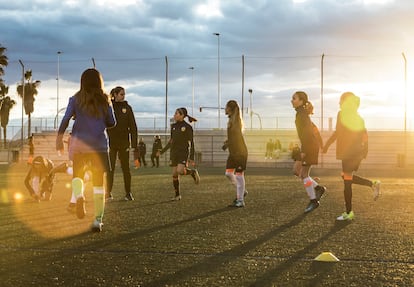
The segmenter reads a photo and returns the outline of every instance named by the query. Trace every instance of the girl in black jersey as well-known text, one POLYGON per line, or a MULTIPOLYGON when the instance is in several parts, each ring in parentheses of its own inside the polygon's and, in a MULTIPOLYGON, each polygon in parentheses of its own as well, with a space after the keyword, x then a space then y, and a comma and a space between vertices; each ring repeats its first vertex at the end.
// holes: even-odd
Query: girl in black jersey
POLYGON ((236 198, 231 205, 234 207, 245 207, 244 198, 247 194, 245 187, 245 183, 244 172, 246 167, 248 152, 242 133, 243 129, 243 121, 241 117, 239 105, 235 100, 229 100, 226 105, 225 112, 229 119, 227 129, 227 139, 224 144, 223 150, 229 149, 229 155, 227 161, 225 174, 226 176, 236 188, 236 198))
POLYGON ((297 131, 301 144, 301 151, 300 155, 301 167, 298 175, 302 179, 306 191, 310 199, 309 203, 305 209, 305 214, 319 207, 319 201, 326 189, 325 187, 319 185, 310 175, 311 166, 318 164, 319 149, 321 149, 323 145, 321 136, 316 126, 311 121, 310 116, 313 112, 313 105, 308 99, 308 97, 306 93, 302 91, 298 91, 293 94, 291 102, 293 107, 296 111, 295 123, 297 131))
POLYGON ((340 110, 337 115, 336 129, 326 143, 323 149, 323 153, 326 153, 331 144, 336 140, 336 158, 342 161, 342 177, 344 184, 344 195, 346 211, 336 219, 339 220, 354 220, 354 213, 352 210, 352 184, 364 185, 372 188, 374 195, 374 200, 376 200, 380 194, 380 181, 376 180, 372 181, 354 174, 358 170, 362 160, 367 157, 368 149, 368 136, 364 120, 359 114, 358 110, 360 103, 360 98, 350 92, 346 92, 341 95, 340 102, 340 110))
POLYGON ((111 90, 110 94, 112 99, 113 108, 117 123, 115 127, 108 129, 107 133, 109 137, 109 154, 111 169, 108 174, 106 197, 106 200, 113 200, 112 192, 116 159, 119 158, 123 175, 125 195, 124 199, 127 201, 133 201, 134 199, 131 189, 131 175, 129 157, 130 159, 130 148, 131 148, 137 151, 138 135, 137 126, 132 108, 125 99, 125 88, 118 86, 111 90))
POLYGON ((183 120, 187 117, 190 122, 196 121, 196 119, 188 115, 186 108, 179 108, 175 111, 174 118, 175 122, 171 126, 171 137, 168 143, 158 154, 162 154, 170 148, 170 158, 172 170, 173 183, 175 194, 174 200, 181 200, 179 177, 181 175, 191 175, 197 185, 199 183, 200 179, 197 169, 188 169, 188 163, 193 166, 195 165, 194 158, 194 150, 193 131, 192 126, 183 120))

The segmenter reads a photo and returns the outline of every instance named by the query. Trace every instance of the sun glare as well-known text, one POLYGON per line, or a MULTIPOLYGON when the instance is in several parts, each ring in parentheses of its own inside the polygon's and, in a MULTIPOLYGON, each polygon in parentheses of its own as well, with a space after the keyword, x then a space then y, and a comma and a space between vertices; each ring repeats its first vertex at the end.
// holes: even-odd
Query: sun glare
POLYGON ((17 202, 19 202, 23 200, 23 196, 22 193, 18 192, 17 192, 15 193, 14 194, 14 200, 17 202))

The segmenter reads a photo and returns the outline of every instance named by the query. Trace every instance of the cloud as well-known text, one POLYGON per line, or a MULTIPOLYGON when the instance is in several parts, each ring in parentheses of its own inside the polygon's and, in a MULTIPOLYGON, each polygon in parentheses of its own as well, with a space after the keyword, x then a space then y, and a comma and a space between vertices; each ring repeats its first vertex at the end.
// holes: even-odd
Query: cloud
MULTIPOLYGON (((244 55, 245 89, 244 99, 248 102, 247 88, 253 88, 255 109, 264 115, 277 113, 292 114, 289 99, 293 91, 299 89, 307 90, 313 99, 319 102, 321 54, 325 54, 325 89, 332 95, 348 87, 354 87, 369 100, 384 92, 370 85, 358 84, 364 81, 368 83, 379 81, 399 85, 393 89, 385 89, 386 93, 381 99, 389 100, 389 95, 400 96, 401 86, 397 79, 401 79, 401 52, 405 51, 410 63, 414 38, 410 37, 413 26, 414 3, 410 1, 383 1, 374 3, 360 0, 308 0, 301 3, 289 0, 227 1, 162 1, 107 1, 44 1, 0 1, 1 45, 7 47, 10 64, 6 71, 5 79, 11 86, 20 81, 22 71, 17 59, 22 59, 26 67, 32 69, 34 78, 42 80, 38 102, 52 98, 56 92, 57 51, 63 51, 60 57, 60 78, 71 85, 60 94, 65 100, 77 90, 81 71, 92 66, 92 57, 103 74, 108 89, 116 85, 125 85, 128 90, 127 100, 132 103, 138 114, 163 114, 164 110, 166 83, 166 55, 168 62, 168 84, 169 114, 177 106, 191 106, 191 72, 187 68, 194 65, 195 95, 196 106, 217 105, 217 43, 217 37, 212 33, 220 32, 221 105, 230 99, 241 100, 242 55, 244 55), (386 63, 376 63, 375 58, 390 60, 393 74, 389 73, 386 63)), ((334 115, 338 104, 334 100, 331 104, 334 115)), ((217 115, 212 110, 202 115, 217 115)))

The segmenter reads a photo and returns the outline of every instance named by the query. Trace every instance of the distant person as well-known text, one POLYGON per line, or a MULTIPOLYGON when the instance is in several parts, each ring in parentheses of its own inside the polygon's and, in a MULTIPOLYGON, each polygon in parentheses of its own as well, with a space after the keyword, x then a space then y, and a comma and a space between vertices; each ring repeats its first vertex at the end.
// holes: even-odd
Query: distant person
POLYGON ((326 189, 325 187, 321 186, 310 176, 310 172, 312 165, 316 165, 318 162, 319 149, 322 148, 320 133, 310 119, 310 115, 313 114, 313 105, 308 99, 308 97, 306 93, 302 91, 298 91, 293 94, 291 102, 293 107, 296 111, 295 123, 298 135, 301 145, 300 158, 301 164, 299 177, 302 179, 306 191, 310 199, 309 203, 305 209, 305 213, 310 212, 319 207, 320 203, 319 201, 326 189))
POLYGON ((279 159, 282 148, 281 143, 279 139, 275 139, 274 144, 274 152, 273 154, 276 159, 279 159))
POLYGON ((115 125, 116 122, 110 98, 103 90, 103 81, 102 76, 97 69, 87 69, 82 73, 80 81, 80 90, 73 96, 69 98, 69 102, 64 116, 59 127, 56 142, 56 149, 62 152, 64 148, 63 137, 71 119, 74 118, 69 154, 73 161, 72 193, 76 199, 76 216, 81 219, 85 217, 86 212, 85 207, 84 184, 83 178, 85 165, 89 166, 92 172, 93 192, 94 203, 95 207, 94 212, 94 220, 91 229, 95 232, 100 232, 102 229, 105 204, 105 194, 104 177, 110 168, 108 158, 108 139, 106 133, 106 129, 115 125))
POLYGON ((158 155, 162 154, 170 148, 170 165, 172 168, 172 176, 175 195, 171 200, 177 201, 181 200, 180 185, 180 176, 185 175, 191 175, 195 183, 199 185, 200 179, 198 171, 194 168, 190 169, 188 165, 195 167, 194 156, 194 152, 193 129, 191 125, 184 120, 188 118, 190 123, 196 121, 196 119, 188 115, 187 109, 185 107, 176 109, 174 116, 175 123, 171 124, 171 137, 167 145, 160 151, 158 155))
POLYGON ((226 176, 236 188, 236 198, 230 206, 235 207, 245 207, 244 197, 248 194, 245 187, 245 181, 244 172, 246 169, 248 153, 247 147, 244 140, 243 133, 243 121, 241 115, 239 106, 237 102, 233 100, 227 102, 225 109, 225 112, 228 117, 227 134, 227 139, 224 144, 223 150, 229 149, 229 155, 226 164, 226 169, 225 174, 226 176))
POLYGON ((145 160, 146 152, 146 145, 142 137, 141 137, 138 144, 139 152, 139 160, 142 167, 142 164, 145 168, 147 166, 146 159, 145 160))
POLYGON ((151 157, 152 167, 159 167, 159 157, 158 152, 162 150, 162 143, 159 135, 155 135, 157 136, 154 136, 154 141, 153 143, 151 157))
POLYGON ((336 140, 336 158, 342 161, 342 177, 344 184, 344 195, 346 211, 336 219, 339 220, 350 220, 354 219, 354 213, 352 209, 352 184, 364 185, 372 188, 374 200, 377 200, 380 194, 380 181, 376 180, 372 181, 354 174, 359 168, 361 161, 366 158, 368 151, 368 137, 367 132, 363 118, 358 114, 358 110, 360 103, 360 98, 350 92, 346 92, 341 95, 340 100, 340 110, 337 115, 336 129, 326 143, 323 149, 323 153, 327 152, 330 145, 336 140))
MULTIPOLYGON (((106 200, 112 200, 113 198, 112 191, 113 187, 115 167, 117 157, 119 158, 123 175, 124 187, 125 195, 124 199, 127 201, 133 201, 134 199, 131 189, 130 154, 130 148, 134 149, 134 151, 137 151, 137 140, 138 134, 136 122, 132 108, 125 99, 125 88, 118 86, 111 90, 110 94, 117 123, 115 127, 108 129, 109 143, 109 151, 111 170, 108 175, 108 188, 106 194, 106 200)), ((133 157, 137 156, 135 152, 133 157)))
POLYGON ((31 164, 34 158, 34 153, 35 149, 34 144, 34 136, 32 133, 32 135, 28 137, 29 152, 29 156, 27 162, 29 164, 31 164))
POLYGON ((273 158, 274 144, 272 139, 269 139, 266 144, 265 160, 267 159, 271 159, 273 158))

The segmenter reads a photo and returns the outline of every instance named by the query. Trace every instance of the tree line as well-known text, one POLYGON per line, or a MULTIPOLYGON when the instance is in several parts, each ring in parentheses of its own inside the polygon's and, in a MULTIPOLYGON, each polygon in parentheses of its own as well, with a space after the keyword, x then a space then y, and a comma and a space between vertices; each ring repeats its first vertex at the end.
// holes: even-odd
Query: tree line
MULTIPOLYGON (((8 65, 8 58, 6 54, 7 48, 0 45, 0 125, 3 130, 3 147, 6 148, 7 146, 7 127, 9 120, 10 110, 16 105, 16 101, 9 96, 8 95, 9 91, 9 87, 4 81, 2 77, 5 73, 5 69, 8 65)), ((23 99, 23 104, 25 113, 28 117, 28 138, 31 133, 31 115, 34 110, 34 105, 35 97, 38 93, 37 89, 42 81, 32 79, 32 70, 27 70, 24 74, 24 81, 17 85, 16 91, 18 96, 23 99)), ((0 144, 1 142, 1 131, 0 133, 0 144)))

